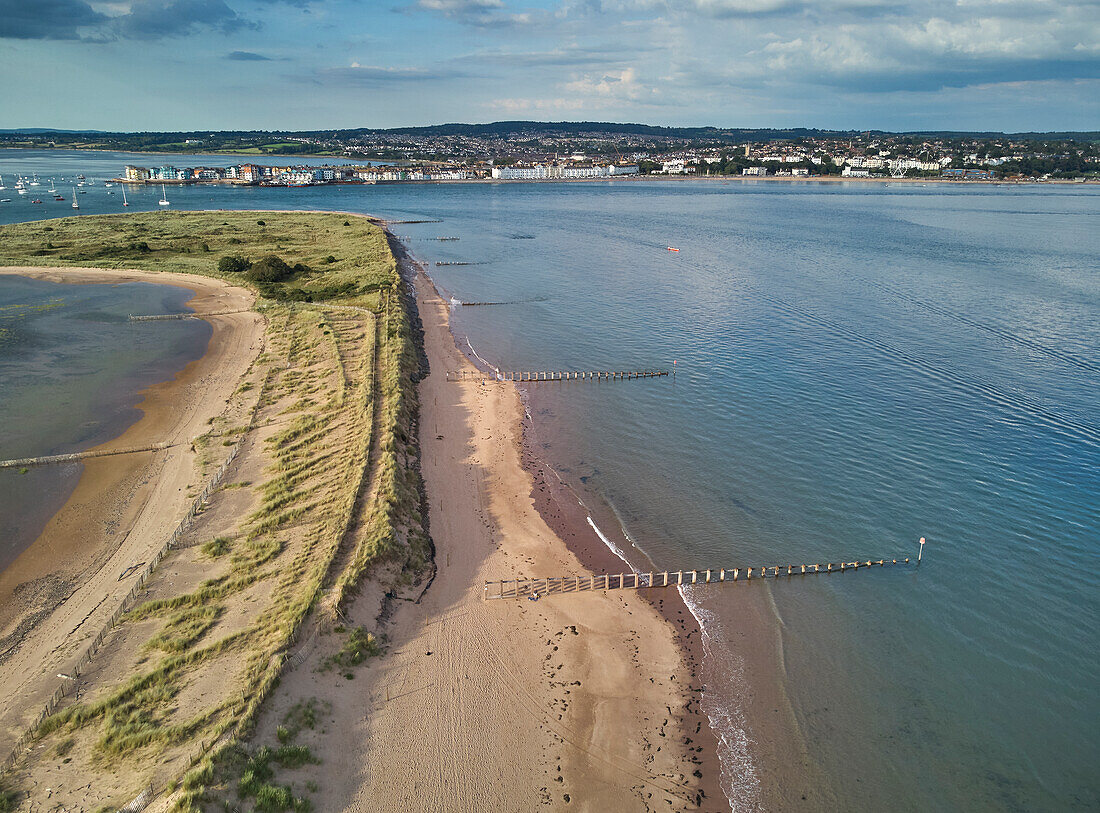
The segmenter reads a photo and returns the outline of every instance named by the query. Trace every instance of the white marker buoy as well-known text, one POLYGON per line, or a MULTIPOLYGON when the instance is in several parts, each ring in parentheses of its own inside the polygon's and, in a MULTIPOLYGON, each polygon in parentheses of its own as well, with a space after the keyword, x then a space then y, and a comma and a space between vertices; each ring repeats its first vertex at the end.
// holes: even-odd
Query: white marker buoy
POLYGON ((920 563, 923 551, 923 548, 925 544, 926 540, 924 537, 921 537, 919 542, 920 547, 918 553, 918 564, 920 563))

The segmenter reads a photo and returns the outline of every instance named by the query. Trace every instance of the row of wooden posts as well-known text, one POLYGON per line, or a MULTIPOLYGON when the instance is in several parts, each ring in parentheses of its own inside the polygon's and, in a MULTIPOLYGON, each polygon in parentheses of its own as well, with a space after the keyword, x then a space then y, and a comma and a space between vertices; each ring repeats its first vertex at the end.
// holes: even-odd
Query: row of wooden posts
POLYGON ((615 371, 505 371, 485 372, 476 370, 446 371, 446 381, 479 381, 492 380, 526 382, 582 380, 623 380, 660 377, 670 375, 669 370, 615 371))
POLYGON ((701 570, 640 573, 636 572, 615 574, 562 576, 532 579, 516 579, 485 582, 483 597, 487 599, 516 598, 528 596, 600 590, 653 588, 732 581, 755 578, 777 578, 781 576, 810 575, 816 573, 833 573, 875 566, 910 564, 910 558, 900 559, 859 560, 834 563, 701 570))
POLYGON ((246 312, 251 309, 236 309, 219 311, 206 313, 191 312, 167 314, 139 315, 130 314, 128 318, 132 322, 143 321, 155 321, 189 319, 194 318, 199 319, 213 316, 226 315, 246 312))
POLYGON ((176 445, 166 442, 159 442, 136 447, 128 447, 116 449, 95 450, 46 456, 4 460, 0 461, 0 468, 15 468, 72 462, 90 458, 145 452, 164 450, 176 445))

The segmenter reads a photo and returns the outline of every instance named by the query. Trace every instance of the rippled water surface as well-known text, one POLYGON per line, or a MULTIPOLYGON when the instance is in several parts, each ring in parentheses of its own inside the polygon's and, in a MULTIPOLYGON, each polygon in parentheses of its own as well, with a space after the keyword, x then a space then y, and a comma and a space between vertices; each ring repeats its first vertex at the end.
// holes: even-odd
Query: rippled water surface
MULTIPOLYGON (((811 755, 829 776, 840 807, 849 810, 1095 810, 1100 804, 1100 710, 1098 704, 1100 489, 1100 190, 1090 187, 618 182, 580 184, 405 186, 299 190, 173 189, 173 208, 326 208, 444 221, 395 227, 447 292, 463 302, 533 300, 522 304, 456 308, 455 325, 489 361, 510 369, 624 369, 676 364, 675 380, 549 387, 533 402, 551 462, 612 505, 631 536, 659 567, 727 567, 915 555, 918 536, 929 540, 922 567, 775 582, 769 586, 780 627, 788 693, 811 755), (435 261, 482 264, 435 267, 435 261)), ((694 593, 721 646, 737 623, 718 588, 694 593)), ((120 211, 100 189, 81 211, 120 211)), ((736 805, 751 805, 751 788, 732 772, 736 805)), ((131 158, 100 158, 106 175, 131 158)), ((149 189, 136 199, 141 208, 157 208, 149 189)), ((3 220, 36 216, 0 208, 3 220)))

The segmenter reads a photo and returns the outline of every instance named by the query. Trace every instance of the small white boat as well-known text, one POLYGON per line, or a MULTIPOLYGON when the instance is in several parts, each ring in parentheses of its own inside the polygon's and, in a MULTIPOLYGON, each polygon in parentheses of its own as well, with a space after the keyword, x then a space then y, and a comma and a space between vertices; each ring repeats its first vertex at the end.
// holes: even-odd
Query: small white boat
POLYGON ((3 180, 1 175, 0 177, 0 190, 3 190, 7 187, 3 184, 3 180))
POLYGON ((0 199, 0 203, 4 203, 11 202, 11 199, 7 198, 3 198, 5 199, 0 199))
POLYGON ((76 190, 77 189, 73 188, 73 195, 72 208, 79 209, 79 204, 76 197, 76 190))
POLYGON ((128 207, 130 205, 126 199, 126 197, 125 186, 122 187, 123 197, 123 204, 121 204, 125 207, 128 207))
POLYGON ((158 203, 162 206, 167 206, 171 204, 166 197, 166 191, 164 186, 162 183, 162 199, 158 203))

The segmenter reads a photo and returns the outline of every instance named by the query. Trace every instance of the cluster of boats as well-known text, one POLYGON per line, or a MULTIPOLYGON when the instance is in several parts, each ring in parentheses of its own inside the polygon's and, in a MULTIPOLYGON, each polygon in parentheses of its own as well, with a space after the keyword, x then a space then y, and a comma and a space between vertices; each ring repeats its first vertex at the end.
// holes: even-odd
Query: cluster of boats
MULTIPOLYGON (((13 187, 19 195, 35 194, 37 190, 32 188, 43 186, 42 182, 35 173, 30 179, 19 176, 13 187)), ((72 208, 80 209, 77 194, 86 194, 87 190, 82 188, 89 184, 84 174, 76 175, 75 183, 71 186, 72 192, 72 208)), ((56 189, 57 184, 52 177, 49 181, 48 194, 52 195, 55 202, 63 202, 67 199, 56 189)), ((166 196, 166 190, 162 184, 162 198, 158 203, 162 206, 171 205, 166 196)), ((126 207, 131 206, 126 197, 126 188, 122 186, 122 206, 126 207)), ((8 188, 4 183, 2 175, 0 178, 0 195, 8 188)), ((32 205, 42 203, 42 199, 36 195, 31 201, 32 205)), ((13 199, 6 197, 0 197, 0 203, 10 203, 13 199)), ((109 188, 114 187, 114 182, 104 182, 104 187, 109 188)), ((114 195, 114 191, 108 191, 107 195, 114 195)))

